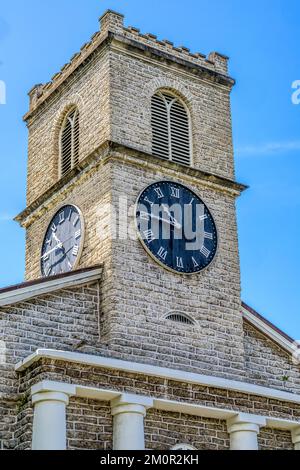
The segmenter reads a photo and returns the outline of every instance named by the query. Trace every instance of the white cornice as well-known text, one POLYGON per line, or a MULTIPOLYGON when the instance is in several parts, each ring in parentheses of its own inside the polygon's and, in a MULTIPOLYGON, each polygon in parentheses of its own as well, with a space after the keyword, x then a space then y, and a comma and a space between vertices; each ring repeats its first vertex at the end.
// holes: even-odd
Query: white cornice
POLYGON ((48 280, 42 279, 41 282, 24 284, 24 287, 18 286, 0 294, 0 307, 7 306, 28 300, 37 296, 49 293, 58 290, 85 284, 98 280, 101 276, 102 272, 102 266, 72 273, 65 276, 48 280))
POLYGON ((181 413, 195 416, 225 420, 228 422, 233 419, 241 420, 244 422, 254 422, 258 423, 262 426, 267 426, 271 428, 288 430, 293 431, 299 429, 300 423, 292 420, 238 412, 239 411, 196 404, 140 395, 123 393, 115 390, 110 390, 60 382, 45 380, 34 385, 31 389, 32 397, 36 394, 51 392, 58 392, 66 394, 70 397, 73 396, 102 401, 110 401, 112 406, 117 398, 119 402, 138 404, 142 404, 147 408, 154 408, 163 411, 181 413))
POLYGON ((287 402, 300 403, 300 395, 272 388, 265 387, 246 382, 199 374, 185 371, 166 368, 145 364, 126 361, 112 358, 73 352, 44 349, 38 349, 36 352, 16 364, 15 369, 18 373, 25 370, 34 363, 43 358, 88 366, 111 369, 125 372, 145 375, 159 377, 180 382, 188 383, 217 388, 275 399, 287 402))

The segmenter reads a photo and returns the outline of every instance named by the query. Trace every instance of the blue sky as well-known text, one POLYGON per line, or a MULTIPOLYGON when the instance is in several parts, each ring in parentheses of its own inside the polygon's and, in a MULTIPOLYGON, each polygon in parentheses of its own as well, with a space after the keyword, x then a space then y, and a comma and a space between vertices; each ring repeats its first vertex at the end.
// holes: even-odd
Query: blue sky
POLYGON ((232 93, 232 110, 237 180, 250 185, 250 189, 243 194, 237 203, 242 280, 242 296, 244 300, 296 339, 300 338, 299 304, 300 226, 299 214, 300 204, 300 105, 291 104, 292 83, 300 77, 300 37, 299 18, 300 8, 298 0, 184 0, 109 0, 52 0, 48 3, 37 0, 14 0, 14 2, 2 2, 0 13, 0 79, 7 84, 7 104, 0 107, 0 287, 24 280, 24 232, 12 219, 25 205, 27 130, 22 118, 28 107, 27 91, 36 83, 46 82, 90 37, 98 28, 98 18, 108 7, 126 14, 125 24, 139 27, 143 33, 150 32, 196 51, 207 53, 216 50, 230 56, 230 73, 238 82, 232 93))

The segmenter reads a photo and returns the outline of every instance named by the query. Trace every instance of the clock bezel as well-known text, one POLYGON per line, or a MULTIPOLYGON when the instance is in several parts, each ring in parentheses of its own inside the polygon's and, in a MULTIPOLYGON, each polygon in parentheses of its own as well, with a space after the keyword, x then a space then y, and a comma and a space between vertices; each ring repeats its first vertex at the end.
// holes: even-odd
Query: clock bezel
POLYGON ((162 267, 166 270, 173 273, 183 276, 199 275, 212 266, 216 261, 217 256, 219 249, 219 232, 217 223, 213 212, 203 198, 199 196, 197 192, 187 184, 182 183, 172 179, 166 179, 162 180, 158 180, 146 185, 140 192, 137 197, 134 207, 134 212, 135 226, 137 234, 138 239, 147 253, 158 265, 162 267), (158 183, 165 183, 167 182, 177 184, 182 186, 186 188, 194 194, 198 198, 203 202, 210 213, 214 223, 216 231, 216 248, 214 256, 212 260, 204 267, 201 270, 193 272, 182 272, 175 270, 162 262, 156 257, 148 247, 140 233, 138 226, 137 211, 138 203, 140 198, 143 193, 148 187, 158 183))
MULTIPOLYGON (((78 254, 75 262, 71 270, 61 273, 55 275, 53 276, 65 274, 73 271, 77 268, 80 261, 84 246, 85 236, 85 221, 82 210, 75 204, 71 203, 65 202, 58 207, 50 218, 49 218, 43 238, 42 245, 40 252, 42 255, 42 252, 47 233, 52 221, 55 217, 63 208, 67 206, 71 206, 77 210, 80 218, 81 224, 82 235, 79 248, 78 254)), ((43 275, 42 259, 40 257, 40 271, 43 278, 52 277, 43 275)))

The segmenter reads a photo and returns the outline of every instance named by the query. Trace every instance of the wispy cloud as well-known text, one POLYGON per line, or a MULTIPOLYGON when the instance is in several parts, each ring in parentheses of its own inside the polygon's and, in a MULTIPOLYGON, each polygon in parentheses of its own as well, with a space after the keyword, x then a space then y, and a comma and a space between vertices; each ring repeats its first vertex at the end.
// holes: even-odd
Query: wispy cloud
POLYGON ((296 141, 292 141, 274 142, 262 143, 257 145, 241 146, 236 148, 235 152, 237 156, 251 156, 270 155, 288 152, 296 151, 300 151, 300 140, 296 141))

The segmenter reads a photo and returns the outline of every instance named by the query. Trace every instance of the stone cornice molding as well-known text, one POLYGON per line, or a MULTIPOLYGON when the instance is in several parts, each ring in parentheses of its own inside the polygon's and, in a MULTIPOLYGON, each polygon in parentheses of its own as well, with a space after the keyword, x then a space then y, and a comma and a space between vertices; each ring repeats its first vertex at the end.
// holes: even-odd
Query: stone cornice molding
POLYGON ((245 382, 213 376, 211 376, 179 370, 161 367, 152 365, 126 361, 112 358, 81 353, 46 349, 37 349, 36 352, 16 364, 15 368, 16 372, 24 372, 28 367, 42 359, 48 359, 66 362, 67 363, 75 363, 88 366, 125 371, 123 372, 133 373, 157 377, 175 381, 223 389, 236 392, 239 392, 251 395, 255 395, 287 402, 300 404, 300 395, 277 389, 262 386, 251 383, 245 382))

